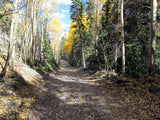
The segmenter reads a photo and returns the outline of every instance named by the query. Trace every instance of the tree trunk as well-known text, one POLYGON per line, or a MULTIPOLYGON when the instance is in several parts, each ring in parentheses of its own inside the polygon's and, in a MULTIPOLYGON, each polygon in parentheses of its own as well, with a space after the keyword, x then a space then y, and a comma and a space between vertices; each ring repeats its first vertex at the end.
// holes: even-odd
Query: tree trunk
POLYGON ((109 68, 108 63, 107 55, 106 55, 104 51, 103 56, 104 54, 105 66, 105 72, 107 72, 109 68))
POLYGON ((124 33, 124 12, 123 14, 124 8, 124 4, 123 0, 121 0, 121 40, 122 54, 122 74, 125 75, 125 43, 124 40, 125 42, 124 33))
MULTIPOLYGON (((96 3, 97 4, 96 7, 95 11, 96 9, 95 22, 96 22, 95 25, 95 49, 96 47, 97 49, 97 44, 98 36, 97 31, 98 33, 98 16, 99 12, 98 7, 98 3, 96 3)), ((97 57, 98 53, 98 50, 96 49, 95 50, 95 54, 97 57)))
POLYGON ((32 64, 35 59, 35 56, 36 52, 35 54, 36 50, 36 32, 37 28, 36 19, 36 6, 37 8, 36 4, 36 0, 32 0, 32 48, 30 49, 32 49, 31 53, 32 51, 31 58, 31 63, 32 61, 32 64))
POLYGON ((95 21, 96 22, 95 25, 95 47, 97 44, 97 31, 98 19, 98 5, 96 5, 96 9, 94 10, 96 10, 95 21))
MULTIPOLYGON (((2 78, 5 77, 7 68, 9 64, 9 61, 11 57, 10 44, 9 42, 8 50, 7 59, 5 65, 2 70, 0 76, 0 78, 4 79, 2 78)), ((0 79, 0 81, 1 81, 1 80, 0 79)))
MULTIPOLYGON (((114 58, 115 65, 114 68, 115 66, 115 71, 117 71, 118 61, 117 62, 118 58, 118 45, 119 37, 118 39, 119 35, 118 33, 119 29, 119 25, 118 27, 119 21, 119 13, 117 10, 116 14, 115 18, 116 16, 115 21, 116 26, 117 25, 115 28, 115 37, 114 35, 115 39, 114 37, 115 41, 115 58, 114 56, 115 60, 114 58)), ((119 3, 117 0, 115 7, 116 8, 118 8, 119 4, 119 3)))
POLYGON ((44 16, 42 19, 42 24, 41 28, 42 30, 41 29, 42 33, 41 37, 42 35, 41 39, 40 52, 40 60, 42 63, 43 57, 43 43, 44 39, 43 41, 44 37, 43 39, 44 33, 44 27, 43 29, 44 21, 44 16))
POLYGON ((18 11, 19 13, 18 9, 19 11, 18 3, 19 5, 19 0, 15 0, 14 2, 15 12, 13 13, 11 26, 10 33, 10 41, 8 46, 8 50, 7 59, 4 67, 1 72, 0 77, 1 78, 2 78, 6 75, 6 71, 9 64, 11 58, 11 64, 10 62, 11 66, 11 67, 14 71, 14 63, 15 49, 15 42, 17 30, 18 16, 18 11))
POLYGON ((117 66, 118 54, 118 40, 116 40, 115 47, 115 71, 117 71, 117 66))
POLYGON ((28 16, 29 15, 28 12, 28 7, 29 5, 26 6, 26 10, 25 13, 26 11, 25 15, 26 17, 25 21, 26 19, 25 24, 26 22, 25 29, 26 29, 25 34, 25 38, 24 51, 24 60, 26 65, 28 54, 29 56, 28 52, 30 48, 29 41, 29 25, 30 27, 28 16))
POLYGON ((151 13, 150 28, 150 39, 149 54, 149 69, 148 71, 149 75, 154 75, 155 73, 155 57, 156 43, 156 19, 157 15, 156 17, 157 11, 157 0, 151 0, 151 13))
POLYGON ((11 62, 10 62, 12 70, 14 70, 14 66, 15 54, 15 45, 16 41, 17 29, 18 20, 18 16, 19 12, 18 14, 19 10, 19 1, 21 0, 15 0, 14 2, 14 6, 16 11, 17 12, 13 13, 12 21, 10 33, 10 43, 11 43, 10 47, 11 51, 10 49, 11 54, 10 52, 11 56, 11 62))
MULTIPOLYGON (((20 53, 20 57, 21 59, 24 54, 25 52, 25 46, 24 48, 25 44, 25 34, 26 36, 25 32, 23 36, 21 39, 21 44, 20 53)), ((26 20, 22 19, 22 22, 25 23, 25 21, 26 20)), ((24 25, 24 31, 26 31, 26 27, 24 25)))
POLYGON ((85 55, 85 47, 83 42, 82 45, 82 58, 83 68, 86 68, 85 55))

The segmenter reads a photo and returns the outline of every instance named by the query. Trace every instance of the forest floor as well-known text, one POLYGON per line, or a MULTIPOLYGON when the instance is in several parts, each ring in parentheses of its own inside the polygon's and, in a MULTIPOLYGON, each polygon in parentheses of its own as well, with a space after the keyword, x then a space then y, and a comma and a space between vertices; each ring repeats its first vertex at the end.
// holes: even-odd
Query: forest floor
MULTIPOLYGON (((30 120, 137 120, 142 119, 149 120, 147 119, 160 120, 160 76, 153 77, 139 78, 138 80, 131 78, 132 79, 127 78, 113 77, 108 78, 104 71, 100 71, 96 73, 91 75, 88 71, 82 71, 69 65, 66 61, 62 60, 60 61, 61 67, 60 69, 49 74, 44 75, 43 80, 43 90, 39 87, 39 92, 35 90, 36 86, 28 84, 20 84, 21 85, 12 84, 16 78, 15 74, 11 75, 8 73, 5 83, 0 83, 0 119, 4 119, 9 120, 13 119, 30 120)), ((18 77, 19 81, 22 79, 18 77)), ((25 69, 21 69, 22 72, 25 69)))
POLYGON ((76 68, 72 67, 65 61, 61 59, 61 68, 60 70, 50 74, 45 77, 46 83, 46 90, 42 93, 40 97, 36 103, 36 107, 35 109, 38 119, 53 120, 115 120, 126 119, 124 120, 133 119, 160 119, 160 91, 152 93, 149 92, 150 83, 154 83, 159 85, 159 78, 147 78, 149 82, 142 80, 140 82, 136 82, 136 80, 132 80, 132 82, 128 79, 114 79, 114 77, 110 79, 103 77, 103 79, 101 74, 97 75, 90 75, 86 72, 82 73, 76 68))

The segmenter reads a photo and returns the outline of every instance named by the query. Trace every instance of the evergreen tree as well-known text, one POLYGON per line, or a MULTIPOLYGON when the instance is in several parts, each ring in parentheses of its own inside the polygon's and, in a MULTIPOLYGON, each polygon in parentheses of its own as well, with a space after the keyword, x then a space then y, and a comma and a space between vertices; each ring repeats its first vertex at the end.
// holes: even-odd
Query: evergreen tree
POLYGON ((81 62, 76 62, 79 64, 77 65, 83 66, 84 69, 86 66, 85 50, 86 48, 85 49, 86 37, 85 39, 86 35, 86 31, 87 33, 89 26, 88 28, 88 23, 87 16, 85 12, 85 3, 79 0, 74 0, 73 2, 72 0, 71 11, 71 20, 72 18, 73 22, 76 22, 76 25, 73 27, 77 28, 75 32, 77 33, 77 37, 74 39, 73 43, 73 47, 72 52, 74 55, 77 61, 81 60, 79 61, 81 62), (81 58, 78 57, 80 56, 81 58))

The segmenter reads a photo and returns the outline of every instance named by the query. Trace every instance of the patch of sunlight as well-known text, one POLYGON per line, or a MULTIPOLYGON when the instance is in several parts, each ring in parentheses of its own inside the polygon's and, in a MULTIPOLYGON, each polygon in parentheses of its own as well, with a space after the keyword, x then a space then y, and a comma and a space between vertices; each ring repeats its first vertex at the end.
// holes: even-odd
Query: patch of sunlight
POLYGON ((96 103, 98 105, 106 106, 106 99, 102 96, 96 95, 98 96, 92 96, 91 99, 92 104, 96 103))
POLYGON ((90 85, 95 85, 97 81, 100 81, 100 79, 95 79, 89 80, 91 79, 85 79, 87 80, 83 80, 79 82, 82 83, 90 85))
POLYGON ((89 80, 90 79, 86 80, 83 81, 87 82, 94 82, 99 81, 99 79, 95 79, 89 80))
POLYGON ((120 107, 122 106, 117 103, 111 103, 110 106, 115 107, 120 107))
POLYGON ((59 71, 61 72, 65 70, 64 68, 60 68, 59 71))
POLYGON ((88 79, 82 77, 82 78, 78 76, 74 75, 76 76, 72 75, 64 74, 57 74, 59 75, 54 74, 50 74, 50 76, 61 81, 65 82, 69 82, 78 83, 90 85, 94 85, 94 80, 92 81, 88 79))
POLYGON ((58 98, 64 102, 69 105, 74 105, 76 104, 81 105, 85 103, 90 103, 88 104, 96 105, 94 104, 101 106, 106 106, 106 101, 104 97, 99 95, 94 95, 94 93, 90 92, 85 93, 83 92, 73 92, 70 88, 64 87, 63 87, 58 90, 61 92, 54 92, 54 93, 58 98))
POLYGON ((64 101, 68 100, 67 99, 70 95, 70 93, 66 92, 62 93, 58 92, 53 93, 61 100, 64 101))
POLYGON ((65 92, 65 88, 63 86, 63 93, 62 91, 60 92, 55 92, 54 94, 61 100, 67 104, 71 105, 76 104, 83 104, 88 102, 84 99, 83 95, 84 97, 84 94, 76 92, 71 93, 73 92, 65 92))
POLYGON ((81 104, 79 105, 86 103, 85 99, 82 98, 77 96, 77 98, 76 98, 69 99, 71 100, 65 103, 71 105, 77 104, 81 104))
POLYGON ((76 77, 63 75, 53 75, 53 74, 50 76, 54 77, 54 78, 64 82, 77 82, 76 79, 76 77))

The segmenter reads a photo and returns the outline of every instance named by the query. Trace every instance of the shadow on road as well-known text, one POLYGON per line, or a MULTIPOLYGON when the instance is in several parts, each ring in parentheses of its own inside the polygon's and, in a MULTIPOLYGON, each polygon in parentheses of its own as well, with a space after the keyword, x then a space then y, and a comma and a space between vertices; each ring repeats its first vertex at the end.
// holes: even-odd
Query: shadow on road
POLYGON ((121 112, 121 105, 117 104, 114 98, 110 97, 106 97, 96 86, 89 84, 91 82, 84 82, 87 78, 82 77, 84 76, 76 71, 78 70, 74 68, 69 66, 65 61, 61 61, 63 69, 55 74, 51 74, 51 75, 46 77, 45 79, 47 82, 47 86, 46 84, 47 91, 43 92, 40 98, 37 102, 36 113, 37 111, 38 116, 40 116, 40 119, 59 120, 94 120, 121 119, 122 117, 120 110, 121 112))

